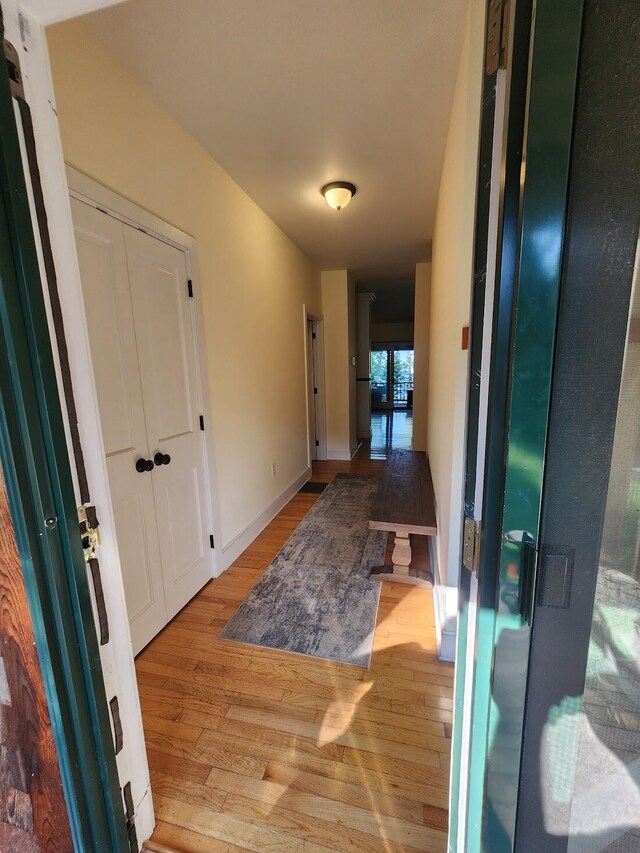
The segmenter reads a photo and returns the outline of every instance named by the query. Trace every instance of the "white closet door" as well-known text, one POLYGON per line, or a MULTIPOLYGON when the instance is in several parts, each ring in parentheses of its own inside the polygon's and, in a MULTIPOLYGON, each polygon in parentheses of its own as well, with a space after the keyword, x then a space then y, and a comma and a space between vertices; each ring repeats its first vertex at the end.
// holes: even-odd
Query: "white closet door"
POLYGON ((135 466, 136 460, 149 456, 132 310, 123 226, 119 221, 77 200, 71 200, 91 350, 107 464, 109 483, 134 654, 140 651, 166 623, 167 615, 151 472, 138 473, 135 466))
POLYGON ((204 444, 199 422, 200 415, 196 358, 191 306, 187 288, 188 276, 185 253, 125 224, 124 230, 150 457, 164 454, 171 462, 155 466, 152 474, 168 617, 172 618, 212 576, 213 562, 210 541, 209 509, 205 475, 204 444))

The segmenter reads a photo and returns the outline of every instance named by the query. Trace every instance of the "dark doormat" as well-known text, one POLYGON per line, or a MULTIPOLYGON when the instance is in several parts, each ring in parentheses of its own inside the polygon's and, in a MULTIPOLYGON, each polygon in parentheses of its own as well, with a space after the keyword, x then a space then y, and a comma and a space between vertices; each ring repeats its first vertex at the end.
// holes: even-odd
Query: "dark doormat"
POLYGON ((299 489, 299 493, 304 493, 321 494, 327 487, 330 483, 326 483, 318 482, 308 481, 299 489))

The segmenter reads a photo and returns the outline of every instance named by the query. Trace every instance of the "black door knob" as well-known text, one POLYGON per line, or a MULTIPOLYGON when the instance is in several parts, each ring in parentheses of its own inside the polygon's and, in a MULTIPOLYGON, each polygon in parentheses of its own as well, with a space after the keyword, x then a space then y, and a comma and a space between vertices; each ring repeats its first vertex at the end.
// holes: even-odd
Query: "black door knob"
POLYGON ((135 466, 136 470, 140 473, 149 472, 153 470, 154 466, 154 462, 150 459, 138 458, 136 461, 135 466))
POLYGON ((167 465, 171 463, 171 458, 169 454, 164 454, 161 452, 157 452, 154 456, 154 462, 156 466, 167 465))

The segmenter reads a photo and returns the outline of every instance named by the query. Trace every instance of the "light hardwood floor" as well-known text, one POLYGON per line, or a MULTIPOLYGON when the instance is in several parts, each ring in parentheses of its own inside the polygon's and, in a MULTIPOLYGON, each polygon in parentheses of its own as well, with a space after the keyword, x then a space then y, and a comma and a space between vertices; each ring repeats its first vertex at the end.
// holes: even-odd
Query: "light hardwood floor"
MULTIPOLYGON (((323 851, 444 851, 446 846, 453 667, 437 660, 431 591, 383 583, 371 670, 218 640, 217 635, 318 497, 300 493, 291 501, 227 572, 207 585, 136 659, 157 824, 149 849, 185 853, 231 853, 247 849, 259 853, 319 853, 323 851)), ((380 473, 383 462, 359 459, 352 462, 315 464, 313 480, 328 481, 339 471, 380 473)), ((416 559, 426 559, 426 550, 418 549, 416 559)))

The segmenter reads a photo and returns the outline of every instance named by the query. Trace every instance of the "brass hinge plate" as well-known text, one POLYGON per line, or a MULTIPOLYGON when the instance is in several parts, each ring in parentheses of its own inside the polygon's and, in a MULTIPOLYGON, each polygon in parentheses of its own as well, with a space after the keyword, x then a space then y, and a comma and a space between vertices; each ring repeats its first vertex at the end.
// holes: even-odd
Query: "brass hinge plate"
POLYGON ((480 545, 481 522, 469 517, 465 517, 464 521, 463 544, 463 564, 469 571, 477 573, 479 563, 480 545))
POLYGON ((493 74, 500 68, 506 68, 509 21, 509 0, 490 0, 487 21, 486 46, 486 72, 489 76, 493 74))
POLYGON ((97 520, 94 507, 79 506, 78 511, 78 518, 85 562, 88 564, 91 560, 95 558, 96 550, 100 543, 100 539, 97 520))

